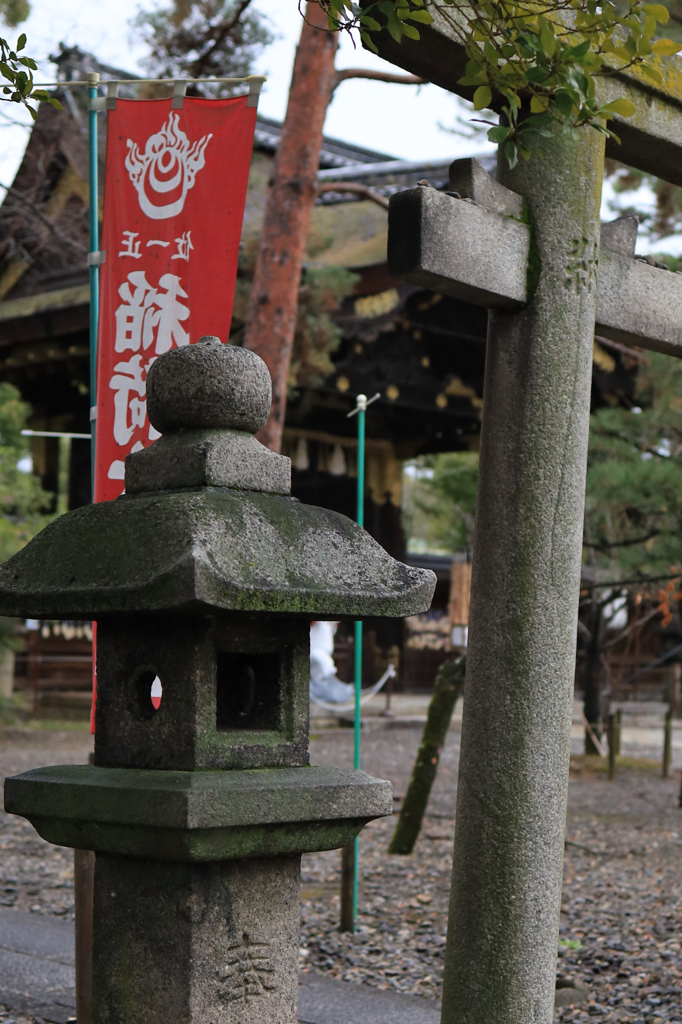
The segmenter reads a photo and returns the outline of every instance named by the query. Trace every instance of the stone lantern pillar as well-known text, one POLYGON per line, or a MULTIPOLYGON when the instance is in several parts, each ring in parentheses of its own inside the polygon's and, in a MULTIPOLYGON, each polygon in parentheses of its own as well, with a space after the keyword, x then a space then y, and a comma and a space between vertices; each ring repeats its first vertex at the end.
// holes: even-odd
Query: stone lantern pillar
POLYGON ((93 1024, 294 1024, 296 1017, 301 853, 347 846, 369 819, 392 813, 391 784, 354 771, 308 765, 309 620, 411 615, 429 608, 436 577, 396 562, 353 522, 333 512, 304 505, 290 496, 290 461, 264 448, 253 435, 268 419, 271 391, 266 365, 254 353, 207 338, 159 357, 148 373, 148 417, 163 437, 126 460, 126 494, 114 501, 85 507, 61 516, 0 569, 0 614, 44 618, 92 618, 98 621, 95 764, 41 768, 6 780, 5 809, 28 818, 43 838, 53 843, 96 851, 93 962, 93 1024), (159 708, 151 700, 151 687, 157 677, 163 689, 159 708))

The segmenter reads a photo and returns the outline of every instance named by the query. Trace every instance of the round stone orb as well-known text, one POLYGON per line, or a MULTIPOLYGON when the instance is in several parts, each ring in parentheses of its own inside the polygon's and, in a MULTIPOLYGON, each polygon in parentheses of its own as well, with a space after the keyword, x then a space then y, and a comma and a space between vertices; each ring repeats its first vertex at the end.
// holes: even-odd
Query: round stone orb
POLYGON ((270 412, 272 389, 270 374, 263 360, 252 351, 228 344, 223 344, 216 336, 203 336, 197 343, 174 349, 160 356, 149 369, 147 377, 147 409, 150 422, 161 433, 182 429, 205 429, 228 428, 255 433, 265 425, 270 412))

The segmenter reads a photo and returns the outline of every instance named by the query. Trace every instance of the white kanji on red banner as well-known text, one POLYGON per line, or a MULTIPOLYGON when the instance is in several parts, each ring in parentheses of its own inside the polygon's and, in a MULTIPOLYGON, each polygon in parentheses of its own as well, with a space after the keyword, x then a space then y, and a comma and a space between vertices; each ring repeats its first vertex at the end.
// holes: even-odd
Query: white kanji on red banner
POLYGON ((146 350, 154 343, 157 356, 169 350, 175 345, 179 347, 189 344, 189 335, 181 324, 189 318, 190 309, 179 300, 189 298, 181 285, 181 279, 177 275, 165 274, 160 277, 157 288, 147 281, 146 271, 132 271, 127 275, 127 279, 117 290, 122 301, 115 310, 116 328, 114 348, 117 352, 146 350))
POLYGON ((171 100, 134 101, 118 99, 114 110, 108 112, 107 161, 102 243, 106 256, 100 270, 101 296, 99 320, 95 500, 110 500, 122 492, 125 458, 160 436, 147 419, 146 376, 155 359, 173 348, 187 345, 206 333, 228 338, 236 276, 239 242, 256 112, 245 96, 229 99, 186 98, 181 109, 172 109, 171 100))

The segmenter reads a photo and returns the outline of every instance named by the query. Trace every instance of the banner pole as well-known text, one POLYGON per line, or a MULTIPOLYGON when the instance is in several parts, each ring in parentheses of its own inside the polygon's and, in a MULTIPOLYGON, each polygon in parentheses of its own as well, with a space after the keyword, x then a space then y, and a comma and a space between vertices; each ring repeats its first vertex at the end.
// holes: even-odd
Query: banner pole
MULTIPOLYGON (((365 419, 367 407, 380 397, 378 393, 368 400, 364 394, 356 395, 356 407, 347 415, 351 417, 357 414, 358 420, 357 491, 356 520, 359 526, 364 527, 365 457, 365 419)), ((363 622, 357 619, 354 624, 354 680, 355 692, 354 721, 354 769, 359 771, 361 762, 361 725, 362 662, 363 644, 363 622)), ((356 931, 359 888, 359 837, 356 837, 353 844, 352 867, 352 898, 348 925, 342 920, 342 930, 356 931)), ((342 919, 346 917, 342 911, 342 919)))
POLYGON ((91 497, 94 502, 97 395, 97 347, 99 300, 99 236, 98 213, 98 129, 97 112, 93 102, 97 97, 100 75, 96 73, 88 73, 88 90, 89 104, 88 117, 89 139, 89 247, 90 251, 88 260, 90 299, 89 313, 90 317, 90 410, 91 432, 91 497))
MULTIPOLYGON (((355 703, 354 714, 354 769, 359 771, 361 760, 361 704, 362 670, 363 624, 361 620, 355 620, 354 662, 355 703)), ((365 420, 367 401, 366 396, 358 395, 356 399, 358 414, 357 498, 357 524, 364 528, 364 489, 365 467, 365 420)), ((352 916, 353 926, 352 931, 356 932, 359 888, 359 835, 354 838, 354 862, 352 916)))
MULTIPOLYGON (((98 124, 95 106, 100 78, 99 73, 88 73, 88 93, 89 202, 89 251, 87 263, 89 272, 90 368, 90 393, 91 499, 94 503, 96 426, 97 340, 99 304, 99 262, 98 187, 98 124)), ((75 956, 75 994, 78 1024, 92 1024, 92 929, 95 855, 92 851, 74 849, 75 956)), ((93 694, 90 732, 94 733, 96 634, 96 623, 93 621, 93 694)))

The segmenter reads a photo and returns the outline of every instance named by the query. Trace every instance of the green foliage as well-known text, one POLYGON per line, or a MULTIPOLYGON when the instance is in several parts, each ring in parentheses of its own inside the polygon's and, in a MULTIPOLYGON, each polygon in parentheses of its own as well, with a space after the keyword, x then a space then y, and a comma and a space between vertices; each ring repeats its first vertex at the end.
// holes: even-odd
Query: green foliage
MULTIPOLYGON (((21 399, 17 389, 7 383, 0 383, 0 561, 5 561, 23 547, 52 517, 45 514, 51 496, 42 490, 39 480, 33 474, 23 472, 16 467, 19 460, 28 454, 28 446, 20 431, 25 427, 29 408, 21 399)), ((14 620, 0 617, 0 648, 17 646, 14 620)))
POLYGON ((640 373, 636 411, 618 408, 601 410, 592 415, 587 487, 585 535, 589 560, 602 579, 621 579, 663 575, 680 562, 682 527, 682 364, 665 356, 652 352, 640 373))
POLYGON ((330 356, 339 346, 342 335, 341 329, 331 320, 331 314, 338 309, 343 299, 351 294, 358 277, 345 269, 333 267, 322 267, 304 269, 298 300, 297 317, 289 375, 289 387, 318 387, 334 369, 330 356))
POLYGON ((413 460, 406 468, 403 490, 403 521, 410 549, 450 553, 472 545, 478 475, 478 452, 455 452, 426 456, 413 460))
POLYGON ((27 19, 30 13, 30 5, 29 0, 0 0, 0 19, 11 28, 15 28, 21 23, 27 19))
MULTIPOLYGON (((142 64, 151 75, 164 78, 193 77, 246 77, 251 73, 253 61, 261 49, 272 41, 272 36, 261 15, 249 10, 251 0, 173 0, 168 6, 149 11, 140 9, 132 24, 151 51, 142 64)), ((215 96, 230 92, 229 86, 219 84, 202 87, 202 94, 215 96)))
POLYGON ((0 561, 4 561, 26 544, 51 519, 44 512, 50 501, 50 495, 43 491, 37 478, 33 474, 24 472, 17 468, 18 461, 29 453, 26 442, 20 431, 25 427, 29 408, 21 399, 17 389, 7 383, 0 383, 0 561))
POLYGON ((386 29, 396 41, 419 38, 418 24, 431 24, 434 11, 450 36, 462 44, 469 60, 459 84, 474 88, 474 108, 479 111, 494 105, 502 115, 502 124, 489 123, 488 140, 500 144, 511 167, 521 158, 529 159, 533 136, 546 134, 552 120, 576 128, 587 125, 616 138, 607 123, 616 114, 624 118, 634 113, 634 105, 623 97, 602 105, 598 102, 597 79, 637 65, 653 85, 663 81, 655 58, 678 53, 682 44, 666 38, 657 38, 658 28, 669 20, 669 11, 663 4, 632 0, 508 0, 432 0, 427 11, 424 0, 375 0, 360 7, 351 0, 316 0, 327 13, 330 31, 358 30, 365 46, 376 51, 371 33, 386 29))
MULTIPOLYGON (((607 160, 605 168, 606 174, 616 194, 615 199, 609 204, 614 214, 618 216, 633 214, 638 216, 640 223, 640 232, 644 232, 651 244, 655 244, 657 240, 682 231, 682 188, 639 170, 631 168, 612 160, 607 160), (645 208, 642 208, 642 196, 635 194, 643 187, 649 190, 654 200, 654 206, 645 200, 645 208)), ((657 256, 673 269, 678 269, 676 261, 664 254, 657 256)))
POLYGON ((20 103, 28 109, 34 119, 37 115, 37 110, 30 101, 46 102, 57 109, 62 110, 61 103, 42 89, 38 89, 34 87, 33 71, 37 70, 37 64, 32 58, 18 55, 26 46, 26 36, 22 33, 13 49, 7 40, 0 38, 0 76, 7 84, 0 86, 0 101, 20 103))

